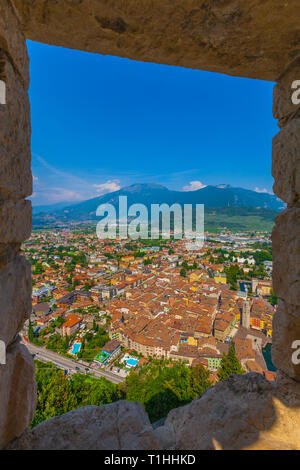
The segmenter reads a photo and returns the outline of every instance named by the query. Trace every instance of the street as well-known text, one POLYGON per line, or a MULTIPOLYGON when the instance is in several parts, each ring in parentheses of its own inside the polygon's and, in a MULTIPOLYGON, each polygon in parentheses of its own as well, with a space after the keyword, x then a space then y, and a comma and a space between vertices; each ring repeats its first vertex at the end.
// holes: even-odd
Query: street
POLYGON ((61 369, 66 370, 71 374, 74 373, 79 372, 84 374, 89 373, 98 378, 103 377, 112 382, 116 384, 124 381, 124 378, 120 377, 112 372, 101 370, 91 368, 83 365, 78 362, 68 358, 62 356, 52 351, 42 347, 39 347, 33 344, 26 341, 22 338, 22 342, 28 349, 30 353, 36 355, 35 359, 44 362, 51 362, 61 369))

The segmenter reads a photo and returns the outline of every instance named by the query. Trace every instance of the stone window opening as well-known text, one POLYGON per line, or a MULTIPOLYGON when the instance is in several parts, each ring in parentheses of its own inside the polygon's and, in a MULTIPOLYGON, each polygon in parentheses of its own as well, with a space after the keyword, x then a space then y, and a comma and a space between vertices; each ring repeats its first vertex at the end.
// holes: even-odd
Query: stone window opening
POLYGON ((264 2, 199 0, 200 8, 195 10, 181 0, 154 0, 150 6, 143 2, 117 0, 110 5, 104 0, 58 1, 2 0, 0 6, 0 80, 4 76, 7 89, 7 104, 0 106, 0 338, 6 345, 6 365, 0 365, 0 447, 23 449, 97 448, 113 449, 300 449, 300 364, 292 360, 293 346, 300 338, 300 106, 292 101, 293 82, 300 79, 299 0, 268 0, 264 2), (147 415, 140 403, 120 402, 100 407, 84 407, 43 423, 32 430, 28 430, 36 405, 36 388, 32 356, 20 342, 18 334, 31 309, 31 266, 19 253, 21 243, 31 234, 31 204, 26 198, 32 193, 32 179, 30 167, 30 108, 28 96, 29 78, 29 63, 25 38, 59 46, 172 65, 178 65, 251 78, 275 81, 273 112, 280 129, 273 140, 272 167, 275 194, 288 205, 278 217, 272 234, 273 250, 273 280, 274 290, 279 299, 278 309, 274 317, 272 359, 279 371, 275 385, 255 373, 231 377, 207 391, 204 396, 183 407, 171 411, 163 424, 154 430, 147 415), (86 423, 80 435, 74 431, 74 423, 86 423), (94 432, 84 432, 90 426, 94 432))

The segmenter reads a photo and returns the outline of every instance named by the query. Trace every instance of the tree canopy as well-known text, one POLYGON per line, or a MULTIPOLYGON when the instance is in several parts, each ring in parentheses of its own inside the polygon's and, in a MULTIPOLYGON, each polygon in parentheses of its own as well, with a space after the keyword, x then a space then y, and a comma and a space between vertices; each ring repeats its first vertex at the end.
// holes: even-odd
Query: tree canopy
POLYGON ((222 359, 221 364, 218 370, 218 377, 219 381, 221 381, 225 379, 230 375, 232 374, 236 374, 243 375, 245 372, 236 356, 235 351, 233 344, 231 344, 229 348, 228 354, 224 353, 222 359))

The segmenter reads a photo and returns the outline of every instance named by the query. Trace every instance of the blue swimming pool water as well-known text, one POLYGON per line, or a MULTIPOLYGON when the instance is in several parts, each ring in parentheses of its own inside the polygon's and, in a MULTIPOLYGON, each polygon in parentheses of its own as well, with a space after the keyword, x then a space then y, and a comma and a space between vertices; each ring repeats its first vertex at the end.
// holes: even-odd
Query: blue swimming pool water
POLYGON ((73 354, 77 354, 80 350, 81 345, 80 343, 77 343, 73 344, 73 345, 71 353, 73 354))
POLYGON ((127 360, 126 359, 126 363, 131 366, 136 366, 138 362, 138 360, 136 359, 131 358, 127 360))

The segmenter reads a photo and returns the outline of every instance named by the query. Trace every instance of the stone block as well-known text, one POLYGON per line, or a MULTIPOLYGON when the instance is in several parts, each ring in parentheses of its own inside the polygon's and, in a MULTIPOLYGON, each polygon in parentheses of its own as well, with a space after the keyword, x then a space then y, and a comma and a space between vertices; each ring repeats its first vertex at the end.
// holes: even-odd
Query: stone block
POLYGON ((300 306, 297 307, 290 305, 283 301, 279 300, 279 304, 273 319, 273 332, 272 355, 272 360, 275 366, 290 377, 300 382, 300 306))
POLYGON ((0 243, 20 243, 29 238, 31 234, 32 216, 31 201, 27 200, 20 200, 16 201, 8 200, 0 204, 0 243))
POLYGON ((18 255, 20 248, 21 243, 10 243, 12 244, 6 243, 0 243, 0 270, 1 270, 8 264, 18 255))
POLYGON ((294 205, 299 202, 300 194, 300 119, 293 119, 273 138, 272 163, 272 175, 275 181, 273 187, 275 194, 287 204, 294 205))
POLYGON ((34 376, 34 362, 31 355, 25 346, 17 342, 7 348, 6 361, 6 365, 0 365, 0 448, 4 447, 11 440, 19 436, 28 428, 33 417, 36 405, 36 384, 34 376))
POLYGON ((276 223, 272 233, 273 253, 273 284, 275 294, 288 303, 296 306, 300 306, 300 208, 294 207, 284 210, 275 220, 276 223))
POLYGON ((10 0, 1 0, 0 7, 0 48, 7 56, 15 68, 24 84, 25 88, 28 89, 29 83, 29 60, 26 43, 26 40, 22 30, 22 27, 15 10, 10 0))
POLYGON ((8 264, 5 268, 0 271, 0 340, 4 341, 7 346, 11 343, 22 328, 25 320, 27 319, 31 312, 31 292, 32 288, 31 283, 31 264, 22 256, 17 256, 13 261, 8 264))
MULTIPOLYGON (((300 81, 300 57, 293 60, 282 74, 277 81, 273 91, 273 115, 275 119, 278 119, 278 123, 279 127, 284 127, 290 119, 296 116, 300 117, 300 104, 293 103, 292 98, 297 89, 292 87, 293 82, 300 81)), ((298 87, 299 90, 299 84, 298 87)))
POLYGON ((32 192, 31 157, 31 149, 30 151, 31 140, 30 107, 28 94, 19 75, 5 54, 0 49, 0 80, 4 81, 6 85, 6 104, 0 105, 0 200, 10 199, 17 200, 29 196, 32 192))

